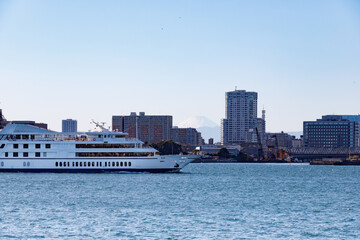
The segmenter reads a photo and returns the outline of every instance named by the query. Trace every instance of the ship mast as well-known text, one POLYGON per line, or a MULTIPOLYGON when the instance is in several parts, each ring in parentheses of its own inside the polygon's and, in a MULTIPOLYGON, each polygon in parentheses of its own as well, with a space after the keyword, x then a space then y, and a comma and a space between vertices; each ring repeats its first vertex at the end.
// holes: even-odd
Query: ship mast
POLYGON ((94 123, 96 127, 99 127, 102 131, 103 132, 111 132, 106 128, 105 127, 105 122, 98 122, 92 119, 92 123, 94 123))

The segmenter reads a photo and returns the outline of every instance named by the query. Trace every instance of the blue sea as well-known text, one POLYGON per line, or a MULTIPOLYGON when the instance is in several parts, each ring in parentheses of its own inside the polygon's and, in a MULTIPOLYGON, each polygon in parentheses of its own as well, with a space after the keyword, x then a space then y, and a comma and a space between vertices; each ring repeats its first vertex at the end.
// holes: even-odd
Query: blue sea
POLYGON ((189 164, 180 174, 70 174, 48 173, 0 173, 0 239, 191 239, 360 239, 360 166, 314 166, 297 164, 212 164, 189 164))

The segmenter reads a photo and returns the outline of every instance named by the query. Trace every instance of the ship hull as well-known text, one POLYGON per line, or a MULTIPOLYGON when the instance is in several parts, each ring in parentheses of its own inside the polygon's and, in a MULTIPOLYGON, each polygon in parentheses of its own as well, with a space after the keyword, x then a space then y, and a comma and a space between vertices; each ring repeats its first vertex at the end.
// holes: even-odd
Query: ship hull
POLYGON ((170 169, 163 168, 159 169, 99 169, 54 169, 56 168, 48 169, 43 168, 41 169, 35 169, 27 168, 29 169, 24 169, 18 168, 20 169, 0 169, 0 172, 18 172, 39 173, 140 173, 142 172, 147 173, 145 172, 152 173, 177 173, 181 172, 181 169, 176 168, 170 169))
POLYGON ((60 159, 56 158, 50 159, 34 159, 24 158, 12 159, 0 158, 0 172, 42 172, 65 173, 121 173, 138 172, 161 173, 174 173, 179 172, 187 165, 198 157, 193 155, 170 155, 168 156, 158 156, 143 158, 111 158, 107 159, 101 158, 64 158, 60 159))

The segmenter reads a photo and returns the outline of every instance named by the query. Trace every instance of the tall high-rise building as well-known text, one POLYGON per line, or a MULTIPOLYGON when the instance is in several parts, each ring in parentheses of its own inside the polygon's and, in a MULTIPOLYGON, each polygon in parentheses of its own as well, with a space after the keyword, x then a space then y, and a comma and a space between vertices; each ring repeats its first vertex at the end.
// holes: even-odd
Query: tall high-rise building
POLYGON ((226 110, 225 115, 225 119, 222 119, 222 135, 221 140, 224 145, 234 144, 238 144, 246 142, 256 141, 256 131, 255 129, 257 125, 257 97, 258 97, 256 92, 247 92, 244 90, 236 90, 234 91, 226 92, 225 96, 226 110))
POLYGON ((360 115, 325 115, 327 116, 322 116, 322 118, 315 121, 304 121, 303 126, 303 131, 304 135, 303 140, 304 147, 332 148, 349 147, 355 147, 359 146, 360 134, 360 115))
POLYGON ((172 127, 172 116, 164 115, 147 115, 146 116, 144 112, 140 112, 138 116, 134 111, 128 116, 112 116, 112 127, 113 131, 117 131, 124 132, 128 133, 130 138, 137 138, 144 142, 153 143, 171 139, 171 135, 170 131, 172 127))
POLYGON ((69 119, 65 119, 67 120, 62 120, 62 132, 66 132, 71 133, 77 132, 77 120, 69 119))

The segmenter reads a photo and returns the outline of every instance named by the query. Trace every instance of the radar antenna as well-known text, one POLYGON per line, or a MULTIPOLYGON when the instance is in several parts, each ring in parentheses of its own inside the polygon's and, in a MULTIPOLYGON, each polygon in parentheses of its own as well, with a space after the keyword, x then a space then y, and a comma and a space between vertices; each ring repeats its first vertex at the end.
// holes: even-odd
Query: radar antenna
POLYGON ((103 132, 110 132, 105 126, 106 122, 98 122, 92 119, 92 123, 94 123, 96 127, 99 127, 102 131, 103 132))

